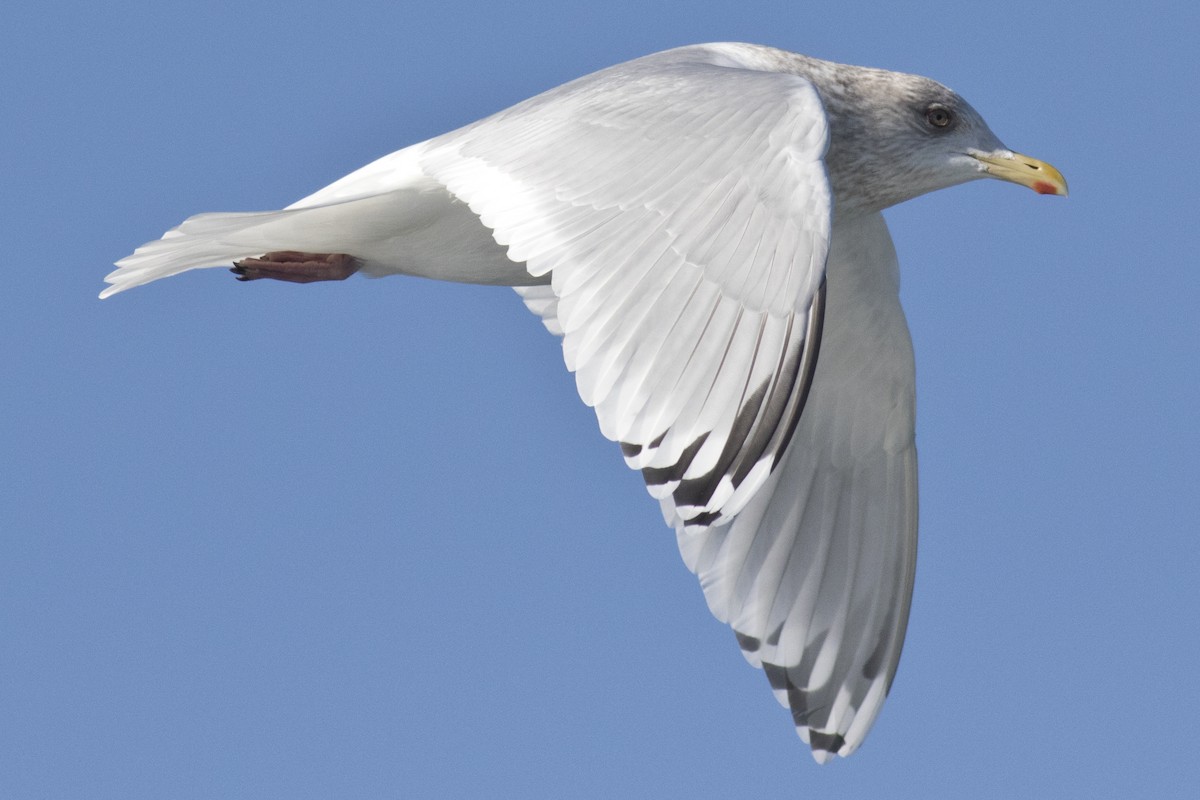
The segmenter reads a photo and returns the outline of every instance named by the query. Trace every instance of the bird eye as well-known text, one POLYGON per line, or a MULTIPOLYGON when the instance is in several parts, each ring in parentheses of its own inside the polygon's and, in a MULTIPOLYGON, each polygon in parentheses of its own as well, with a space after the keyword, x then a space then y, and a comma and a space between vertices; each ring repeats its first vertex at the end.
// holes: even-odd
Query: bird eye
POLYGON ((926 112, 926 119, 929 124, 938 128, 947 128, 953 121, 953 116, 949 109, 941 105, 931 105, 926 112))

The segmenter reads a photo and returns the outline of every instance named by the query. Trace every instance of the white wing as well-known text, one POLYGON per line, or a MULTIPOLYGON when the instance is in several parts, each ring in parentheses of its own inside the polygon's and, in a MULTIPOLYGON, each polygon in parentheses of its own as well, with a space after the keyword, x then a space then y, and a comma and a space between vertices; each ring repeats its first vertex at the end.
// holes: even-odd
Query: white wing
POLYGON ((551 329, 564 335, 564 353, 584 401, 595 407, 604 435, 621 443, 628 465, 642 470, 653 495, 669 502, 675 518, 697 528, 716 523, 744 507, 778 462, 801 407, 815 358, 821 315, 821 287, 830 227, 830 192, 822 159, 828 140, 825 115, 814 87, 798 76, 742 68, 724 47, 697 47, 659 54, 588 76, 425 145, 421 167, 476 212, 514 261, 522 261, 533 276, 552 275, 553 299, 537 295, 554 319, 551 329))
POLYGON ((780 702, 791 709, 798 731, 822 763, 835 753, 847 756, 859 746, 879 711, 897 667, 908 616, 916 556, 917 508, 913 359, 910 338, 899 303, 895 254, 882 216, 875 214, 865 219, 836 225, 828 263, 828 315, 812 389, 784 462, 765 487, 729 525, 676 534, 686 563, 699 576, 712 613, 734 627, 747 660, 765 670, 780 702))

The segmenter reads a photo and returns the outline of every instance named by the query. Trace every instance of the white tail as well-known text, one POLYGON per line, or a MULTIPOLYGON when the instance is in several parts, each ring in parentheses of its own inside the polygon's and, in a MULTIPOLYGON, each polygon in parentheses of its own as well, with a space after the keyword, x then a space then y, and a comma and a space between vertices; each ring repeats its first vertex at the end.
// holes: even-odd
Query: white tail
POLYGON ((237 259, 258 256, 272 248, 261 234, 264 227, 287 219, 288 211, 239 213, 207 213, 191 217, 159 239, 143 245, 132 254, 116 262, 117 269, 104 279, 111 285, 99 295, 102 299, 130 288, 199 267, 226 265, 237 259))
POLYGON ((531 276, 521 263, 513 262, 474 213, 436 181, 426 176, 415 162, 421 144, 387 156, 282 210, 244 213, 208 213, 194 216, 116 263, 117 269, 105 277, 110 286, 100 294, 101 299, 139 285, 197 268, 229 266, 233 261, 279 250, 353 255, 362 263, 361 273, 369 275, 405 274, 452 281, 498 285, 524 285, 546 283, 550 278, 531 276))
POLYGON ((269 251, 288 250, 316 253, 348 253, 368 262, 387 261, 390 254, 397 250, 396 240, 405 235, 415 209, 414 190, 395 190, 374 195, 276 211, 232 213, 207 213, 191 217, 156 241, 141 246, 131 255, 115 263, 118 268, 104 279, 112 285, 101 293, 101 298, 159 279, 201 267, 229 266, 236 259, 259 256, 269 251))
MULTIPOLYGON (((421 197, 441 187, 425 178, 416 162, 420 145, 387 155, 286 208, 278 211, 231 213, 204 213, 189 218, 158 240, 149 242, 115 264, 118 268, 105 278, 111 285, 100 294, 101 299, 149 282, 197 268, 227 266, 237 259, 259 256, 273 250, 294 250, 317 253, 351 253, 365 261, 383 259, 394 251, 394 242, 423 211, 421 197)), ((384 266, 375 272, 390 271, 384 266)))

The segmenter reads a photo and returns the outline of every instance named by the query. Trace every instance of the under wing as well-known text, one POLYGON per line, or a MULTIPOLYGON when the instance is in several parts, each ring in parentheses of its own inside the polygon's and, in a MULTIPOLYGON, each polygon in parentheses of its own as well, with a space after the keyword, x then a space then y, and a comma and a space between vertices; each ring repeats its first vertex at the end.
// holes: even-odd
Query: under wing
MULTIPOLYGON (((764 670, 780 703, 790 710, 798 733, 822 764, 835 754, 848 756, 862 743, 884 702, 898 666, 910 607, 917 547, 917 464, 914 440, 914 369, 911 341, 898 298, 898 265, 883 216, 877 214, 835 227, 827 268, 827 312, 819 360, 805 407, 780 466, 744 508, 728 524, 689 528, 676 520, 669 503, 663 502, 667 522, 674 523, 685 564, 698 575, 712 614, 733 627, 747 661, 764 670)), ((550 332, 561 335, 556 298, 548 285, 517 288, 530 310, 540 315, 550 332)))
POLYGON ((895 253, 882 215, 875 214, 850 224, 836 226, 827 269, 828 305, 820 359, 805 408, 781 467, 731 524, 693 532, 676 527, 685 563, 698 575, 713 614, 733 627, 748 662, 764 669, 779 701, 791 710, 798 731, 822 763, 834 754, 847 756, 861 744, 884 702, 899 663, 910 606, 917 548, 917 465, 914 438, 914 369, 910 336, 899 302, 895 253))

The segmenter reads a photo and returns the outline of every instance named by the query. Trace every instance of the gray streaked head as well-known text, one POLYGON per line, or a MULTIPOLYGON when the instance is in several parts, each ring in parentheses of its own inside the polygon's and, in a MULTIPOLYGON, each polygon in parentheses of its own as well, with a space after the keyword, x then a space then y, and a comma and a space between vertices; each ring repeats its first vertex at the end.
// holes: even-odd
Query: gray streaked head
POLYGON ((1066 183, 1059 172, 1047 164, 1012 152, 1004 146, 975 109, 955 92, 937 82, 921 76, 834 63, 789 53, 787 70, 810 79, 821 96, 830 124, 830 148, 825 158, 838 210, 876 211, 926 193, 979 178, 994 177, 1026 185, 1042 194, 1066 194, 1066 183))

